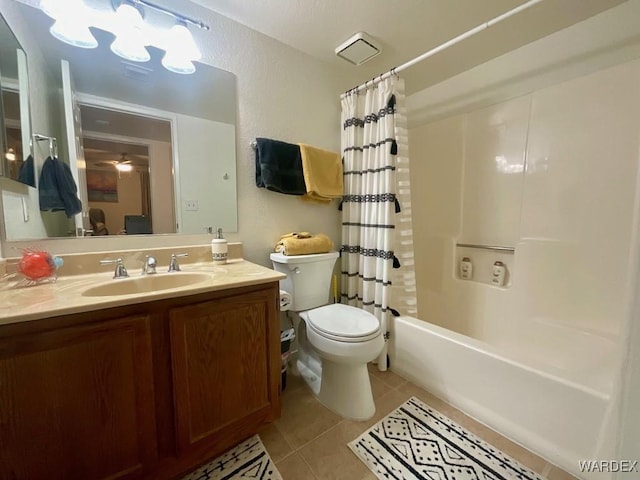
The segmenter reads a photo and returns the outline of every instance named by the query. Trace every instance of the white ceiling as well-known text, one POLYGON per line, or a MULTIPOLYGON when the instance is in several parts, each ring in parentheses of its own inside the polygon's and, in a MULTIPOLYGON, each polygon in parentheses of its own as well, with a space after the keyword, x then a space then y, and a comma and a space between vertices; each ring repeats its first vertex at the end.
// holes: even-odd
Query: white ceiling
MULTIPOLYGON (((247 0, 191 0, 194 2, 339 68, 346 69, 364 81, 403 63, 432 48, 525 2, 525 0, 247 0), (362 66, 353 66, 335 56, 333 49, 358 31, 364 31, 373 36, 382 46, 382 53, 362 66)), ((413 93, 535 40, 624 2, 624 0, 544 0, 543 2, 405 71, 407 93, 413 93)))

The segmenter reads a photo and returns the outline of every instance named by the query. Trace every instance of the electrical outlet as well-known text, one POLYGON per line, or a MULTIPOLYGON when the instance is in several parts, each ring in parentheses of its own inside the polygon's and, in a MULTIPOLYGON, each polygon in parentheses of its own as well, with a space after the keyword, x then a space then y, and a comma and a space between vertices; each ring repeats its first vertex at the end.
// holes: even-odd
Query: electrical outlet
POLYGON ((196 200, 186 200, 185 203, 185 210, 188 211, 197 211, 198 209, 198 201, 196 200))

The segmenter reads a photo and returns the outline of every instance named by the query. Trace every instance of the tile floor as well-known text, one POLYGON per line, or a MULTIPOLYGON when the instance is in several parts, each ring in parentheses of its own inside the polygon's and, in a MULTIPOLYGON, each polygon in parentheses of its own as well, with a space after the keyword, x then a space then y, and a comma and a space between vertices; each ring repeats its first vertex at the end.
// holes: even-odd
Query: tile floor
POLYGON ((369 369, 376 408, 376 415, 368 421, 360 422, 343 419, 324 407, 317 401, 301 379, 289 373, 283 398, 281 418, 262 429, 259 433, 266 448, 285 480, 375 480, 373 473, 352 453, 347 444, 412 396, 417 397, 477 435, 549 480, 575 480, 575 478, 520 446, 510 441, 420 388, 390 371, 381 372, 371 364, 369 369))

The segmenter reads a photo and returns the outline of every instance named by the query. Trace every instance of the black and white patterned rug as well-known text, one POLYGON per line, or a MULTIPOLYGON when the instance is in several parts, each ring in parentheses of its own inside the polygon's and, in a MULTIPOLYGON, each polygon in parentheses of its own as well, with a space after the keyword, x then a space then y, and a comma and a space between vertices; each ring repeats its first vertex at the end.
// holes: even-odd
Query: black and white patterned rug
POLYGON ((348 445, 352 450, 379 479, 408 480, 544 480, 544 478, 521 464, 414 397, 413 397, 348 445))
POLYGON ((244 480, 248 479, 269 480, 282 480, 281 476, 270 457, 258 435, 254 436, 236 446, 197 470, 182 478, 182 480, 244 480))

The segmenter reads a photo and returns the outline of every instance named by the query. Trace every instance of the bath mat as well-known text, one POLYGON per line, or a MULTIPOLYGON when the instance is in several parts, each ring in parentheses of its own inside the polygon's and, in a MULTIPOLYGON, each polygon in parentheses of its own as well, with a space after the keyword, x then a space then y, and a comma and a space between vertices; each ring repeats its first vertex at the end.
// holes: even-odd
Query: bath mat
POLYGON ((281 476, 267 452, 258 435, 254 435, 197 470, 182 478, 182 480, 243 480, 247 479, 270 480, 282 480, 281 476))
POLYGON ((351 449, 379 479, 410 480, 544 480, 544 478, 521 464, 414 397, 413 397, 349 444, 351 449))

